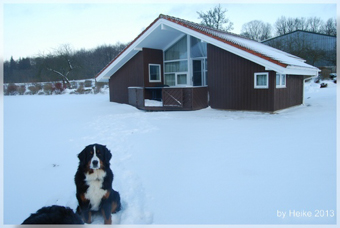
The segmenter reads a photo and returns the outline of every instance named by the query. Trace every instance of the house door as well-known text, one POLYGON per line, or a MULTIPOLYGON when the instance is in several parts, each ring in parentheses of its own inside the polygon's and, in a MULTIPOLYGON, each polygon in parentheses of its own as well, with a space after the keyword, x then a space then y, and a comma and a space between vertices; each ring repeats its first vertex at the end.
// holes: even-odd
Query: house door
POLYGON ((203 59, 193 59, 192 62, 192 70, 193 76, 192 78, 193 82, 193 86, 203 86, 207 85, 206 80, 207 67, 206 66, 207 60, 202 58, 203 59))

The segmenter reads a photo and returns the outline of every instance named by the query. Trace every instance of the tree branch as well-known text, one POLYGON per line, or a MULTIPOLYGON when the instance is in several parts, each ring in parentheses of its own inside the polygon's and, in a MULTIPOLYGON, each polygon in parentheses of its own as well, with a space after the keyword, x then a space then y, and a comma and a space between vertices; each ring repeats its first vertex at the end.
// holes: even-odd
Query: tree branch
MULTIPOLYGON (((69 79, 67 77, 68 73, 72 70, 69 70, 66 74, 66 76, 61 73, 61 72, 54 70, 50 68, 47 68, 47 70, 51 71, 59 75, 63 78, 63 81, 67 81, 66 82, 69 88, 71 87, 70 84, 69 79)), ((70 65, 70 62, 69 63, 70 65)))

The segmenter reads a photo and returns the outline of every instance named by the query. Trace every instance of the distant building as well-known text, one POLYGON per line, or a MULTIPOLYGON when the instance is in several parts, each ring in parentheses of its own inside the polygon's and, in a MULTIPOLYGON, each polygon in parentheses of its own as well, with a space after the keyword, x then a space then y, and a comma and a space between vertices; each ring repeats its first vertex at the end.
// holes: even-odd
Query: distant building
POLYGON ((336 62, 336 36, 332 36, 324 34, 317 33, 305 31, 298 30, 293 32, 280 36, 269 39, 261 42, 278 49, 300 57, 306 60, 307 63, 322 69, 323 67, 332 68, 335 70, 336 62))

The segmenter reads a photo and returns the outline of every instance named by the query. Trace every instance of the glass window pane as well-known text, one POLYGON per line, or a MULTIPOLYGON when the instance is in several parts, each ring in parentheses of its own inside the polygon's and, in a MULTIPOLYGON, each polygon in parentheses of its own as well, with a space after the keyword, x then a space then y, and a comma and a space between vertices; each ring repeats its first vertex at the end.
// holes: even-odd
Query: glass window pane
POLYGON ((187 71, 187 61, 177 61, 179 62, 175 62, 165 63, 165 72, 183 72, 187 71))
POLYGON ((256 83, 257 81, 257 86, 267 86, 267 75, 265 74, 261 74, 263 75, 257 75, 257 79, 256 83))
POLYGON ((282 84, 280 85, 285 86, 286 86, 286 75, 282 75, 282 84))
POLYGON ((150 65, 150 81, 159 81, 160 79, 160 66, 158 65, 150 65))
POLYGON ((175 74, 165 74, 165 83, 163 84, 170 86, 175 86, 175 74))
POLYGON ((178 74, 177 77, 177 84, 182 84, 180 85, 187 84, 187 74, 178 74))
POLYGON ((191 45, 191 56, 192 58, 197 57, 206 57, 207 55, 207 43, 205 42, 201 42, 201 40, 194 37, 191 37, 190 42, 191 42, 190 47, 191 45))
POLYGON ((280 84, 280 74, 276 74, 276 85, 279 86, 280 84))
POLYGON ((165 61, 170 60, 187 59, 187 37, 185 34, 185 36, 172 46, 167 50, 165 52, 165 61))

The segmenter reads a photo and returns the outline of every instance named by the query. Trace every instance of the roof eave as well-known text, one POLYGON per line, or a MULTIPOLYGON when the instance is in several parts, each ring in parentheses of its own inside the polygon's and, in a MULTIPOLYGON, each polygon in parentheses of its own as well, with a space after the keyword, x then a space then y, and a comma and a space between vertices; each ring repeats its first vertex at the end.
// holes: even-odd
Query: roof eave
POLYGON ((318 74, 321 70, 315 67, 311 68, 304 67, 292 66, 288 66, 283 72, 283 74, 292 75, 296 75, 313 76, 317 76, 318 74))

